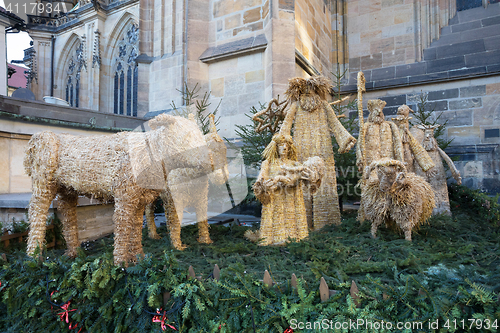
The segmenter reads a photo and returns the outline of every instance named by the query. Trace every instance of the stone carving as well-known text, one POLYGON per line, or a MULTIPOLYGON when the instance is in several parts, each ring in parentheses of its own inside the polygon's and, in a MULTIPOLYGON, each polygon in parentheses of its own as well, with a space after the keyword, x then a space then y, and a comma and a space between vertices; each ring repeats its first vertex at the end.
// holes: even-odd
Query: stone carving
POLYGON ((415 172, 425 178, 430 183, 435 194, 436 207, 433 212, 433 214, 443 213, 449 215, 451 215, 448 193, 447 180, 446 173, 443 164, 443 160, 447 163, 454 179, 455 179, 460 186, 462 180, 459 172, 456 168, 453 162, 443 150, 439 148, 438 144, 434 136, 434 129, 441 125, 418 125, 413 127, 410 131, 417 141, 420 142, 432 159, 435 165, 434 172, 426 174, 418 164, 414 164, 415 172))
POLYGON ((93 55, 92 66, 93 68, 97 65, 98 68, 100 68, 102 59, 101 58, 100 42, 100 38, 101 34, 99 30, 95 30, 94 33, 95 34, 94 41, 93 55))
POLYGON ((163 124, 150 132, 124 132, 111 135, 79 137, 66 134, 58 134, 48 131, 34 134, 29 142, 24 161, 25 170, 31 178, 33 191, 29 207, 30 228, 28 242, 27 253, 32 256, 38 246, 42 247, 45 241, 46 221, 48 210, 53 199, 58 195, 58 208, 63 226, 63 231, 68 248, 66 255, 74 256, 79 245, 76 212, 78 195, 84 195, 105 202, 114 200, 115 208, 113 218, 115 229, 114 252, 114 261, 116 265, 133 261, 144 254, 141 245, 142 235, 143 213, 146 204, 158 196, 161 190, 165 189, 167 176, 170 171, 177 168, 196 168, 201 172, 211 172, 213 164, 202 133, 194 123, 184 118, 162 114, 149 121, 152 128, 158 123, 163 124))
POLYGON ((316 193, 312 194, 308 191, 304 191, 305 206, 309 227, 319 229, 328 224, 341 224, 337 190, 335 165, 331 137, 332 132, 339 145, 339 152, 344 153, 350 150, 356 142, 355 138, 350 135, 340 122, 331 106, 327 101, 327 97, 330 93, 332 86, 331 82, 325 77, 312 77, 308 79, 298 78, 291 79, 286 94, 289 101, 289 108, 286 113, 280 132, 285 137, 290 136, 292 125, 294 125, 294 132, 293 139, 297 149, 297 158, 299 163, 303 163, 311 157, 318 156, 324 160, 325 166, 325 172, 321 186, 316 193))

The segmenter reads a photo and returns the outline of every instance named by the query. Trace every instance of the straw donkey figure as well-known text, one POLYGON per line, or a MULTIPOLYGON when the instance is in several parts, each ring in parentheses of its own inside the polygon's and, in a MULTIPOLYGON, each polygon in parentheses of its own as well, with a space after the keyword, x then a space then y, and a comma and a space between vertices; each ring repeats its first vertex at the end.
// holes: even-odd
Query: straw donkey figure
POLYGON ((431 186, 421 177, 411 172, 407 172, 403 162, 386 158, 372 162, 370 166, 366 167, 363 176, 365 182, 363 185, 363 195, 361 203, 365 217, 372 222, 371 233, 375 239, 378 227, 385 222, 386 226, 389 227, 394 225, 400 228, 404 233, 406 240, 411 241, 411 231, 423 223, 432 215, 432 211, 435 205, 434 196, 431 186), (377 174, 376 178, 369 176, 374 170, 377 174))
POLYGON ((316 156, 322 158, 325 164, 325 172, 322 183, 317 192, 313 194, 308 191, 303 191, 308 224, 317 230, 328 224, 341 224, 337 190, 335 164, 331 136, 332 132, 339 146, 339 153, 348 152, 357 141, 342 125, 327 99, 332 88, 332 84, 327 78, 319 76, 307 79, 295 78, 289 80, 289 85, 286 93, 289 105, 279 133, 286 137, 290 136, 292 127, 294 125, 293 141, 296 147, 298 162, 303 163, 310 158, 316 156))
POLYGON ((193 122, 183 118, 160 114, 149 122, 151 128, 160 123, 156 130, 143 133, 139 132, 128 132, 109 135, 81 137, 47 131, 35 134, 29 142, 24 161, 25 170, 32 180, 33 191, 29 207, 30 228, 27 251, 29 255, 33 255, 37 247, 44 244, 48 209, 53 199, 58 196, 58 206, 63 226, 63 231, 68 247, 66 254, 73 257, 79 244, 76 209, 78 195, 84 195, 105 202, 114 201, 115 206, 113 218, 115 231, 114 250, 114 261, 117 266, 121 263, 135 260, 137 255, 143 255, 142 244, 142 217, 145 205, 156 197, 165 186, 166 178, 170 170, 185 167, 197 168, 201 172, 210 173, 213 167, 212 159, 201 132, 193 122))
POLYGON ((415 172, 425 178, 430 183, 435 194, 436 207, 432 213, 435 214, 444 213, 448 215, 451 215, 448 193, 447 180, 446 173, 443 164, 443 159, 447 164, 453 177, 460 186, 462 180, 459 172, 450 158, 438 145, 437 141, 434 137, 434 130, 441 125, 418 125, 411 128, 411 132, 417 141, 420 142, 434 162, 435 166, 435 172, 431 174, 425 172, 417 165, 415 165, 415 172))
MULTIPOLYGON (((221 185, 225 184, 229 177, 227 161, 227 148, 222 139, 218 134, 215 124, 214 115, 209 115, 210 127, 210 131, 204 136, 208 148, 212 155, 215 169, 210 175, 201 174, 197 169, 189 168, 176 169, 171 171, 168 177, 168 188, 160 194, 163 203, 168 225, 172 246, 178 250, 182 250, 186 247, 182 242, 180 236, 183 213, 184 208, 191 206, 195 208, 199 231, 199 235, 198 242, 208 244, 212 243, 209 234, 209 228, 207 216, 209 181, 215 185, 221 185)), ((146 206, 146 214, 149 237, 153 239, 159 239, 154 221, 154 201, 146 206)))

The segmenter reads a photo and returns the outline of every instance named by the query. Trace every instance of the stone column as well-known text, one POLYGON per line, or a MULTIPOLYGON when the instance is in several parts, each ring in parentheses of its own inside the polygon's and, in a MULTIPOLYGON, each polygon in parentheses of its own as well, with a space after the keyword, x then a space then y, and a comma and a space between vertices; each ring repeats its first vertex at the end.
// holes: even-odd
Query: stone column
POLYGON ((294 77, 295 71, 295 15, 294 10, 295 4, 295 0, 270 0, 271 10, 271 19, 270 30, 266 28, 266 37, 269 43, 265 56, 266 69, 265 90, 265 99, 270 100, 278 95, 282 96, 288 86, 288 79, 294 77))
POLYGON ((136 60, 138 67, 138 117, 143 117, 146 113, 150 111, 150 93, 151 85, 150 80, 151 64, 154 60, 153 55, 154 4, 155 0, 140 0, 139 5, 139 55, 136 60))

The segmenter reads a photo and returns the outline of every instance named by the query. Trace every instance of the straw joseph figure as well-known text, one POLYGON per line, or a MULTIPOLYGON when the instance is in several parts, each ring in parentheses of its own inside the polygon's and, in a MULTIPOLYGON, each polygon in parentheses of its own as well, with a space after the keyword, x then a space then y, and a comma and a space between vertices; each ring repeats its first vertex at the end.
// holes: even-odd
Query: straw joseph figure
POLYGON ((145 205, 153 200, 165 186, 166 178, 170 170, 187 167, 196 168, 201 172, 210 173, 213 167, 212 159, 201 132, 194 123, 186 119, 162 114, 149 121, 150 126, 154 128, 156 123, 162 123, 154 130, 146 132, 127 132, 110 135, 80 137, 46 131, 33 135, 28 144, 24 162, 25 169, 32 181, 32 195, 29 206, 29 216, 30 226, 27 253, 32 256, 38 246, 42 247, 45 241, 46 219, 50 204, 57 194, 58 200, 58 211, 61 215, 64 236, 68 247, 66 254, 74 257, 79 244, 76 211, 78 195, 84 195, 105 202, 115 201, 113 220, 115 229, 114 250, 114 262, 118 265, 122 262, 134 261, 138 255, 142 256, 142 218, 145 205))
POLYGON ((419 125, 412 127, 411 132, 417 141, 420 142, 434 162, 435 166, 435 172, 431 173, 425 173, 423 169, 418 165, 414 166, 416 173, 426 179, 431 185, 435 195, 436 206, 433 212, 433 214, 443 213, 451 216, 449 199, 448 195, 447 178, 443 163, 443 159, 447 164, 453 177, 457 182, 460 185, 462 181, 460 174, 450 157, 439 147, 437 141, 434 137, 434 130, 441 125, 419 125))
MULTIPOLYGON (((171 241, 173 247, 179 250, 187 248, 182 242, 180 236, 184 208, 189 207, 194 207, 196 212, 196 218, 198 222, 199 235, 198 242, 208 244, 212 243, 209 233, 209 228, 207 216, 208 200, 209 182, 215 185, 224 185, 229 177, 227 157, 227 148, 222 139, 217 132, 214 114, 209 115, 210 128, 209 132, 204 136, 208 148, 212 156, 214 164, 214 171, 208 174, 208 175, 195 168, 180 168, 171 171, 167 178, 168 188, 160 194, 163 203, 171 241)), ((148 228, 148 234, 150 238, 157 239, 161 238, 156 231, 156 226, 154 220, 154 208, 155 200, 147 205, 146 210, 146 216, 148 228)))
POLYGON ((332 88, 331 81, 324 77, 312 77, 308 79, 296 78, 289 80, 289 86, 286 93, 290 105, 279 133, 286 137, 290 135, 293 124, 293 138, 297 151, 297 160, 302 163, 311 157, 318 156, 324 160, 325 166, 325 172, 321 185, 316 193, 312 194, 308 191, 303 192, 308 223, 311 228, 319 229, 328 224, 341 224, 337 190, 335 164, 331 136, 332 132, 339 145, 339 153, 348 152, 357 141, 342 125, 327 100, 332 88))
POLYGON ((308 227, 304 201, 303 191, 315 192, 320 186, 325 167, 322 159, 318 157, 312 157, 302 164, 297 161, 297 151, 290 136, 284 136, 278 133, 273 136, 271 143, 266 148, 262 154, 265 159, 262 163, 260 173, 253 187, 255 196, 263 203, 260 228, 258 232, 246 231, 245 236, 253 241, 264 239, 259 245, 282 245, 290 238, 300 240, 308 236, 308 227))

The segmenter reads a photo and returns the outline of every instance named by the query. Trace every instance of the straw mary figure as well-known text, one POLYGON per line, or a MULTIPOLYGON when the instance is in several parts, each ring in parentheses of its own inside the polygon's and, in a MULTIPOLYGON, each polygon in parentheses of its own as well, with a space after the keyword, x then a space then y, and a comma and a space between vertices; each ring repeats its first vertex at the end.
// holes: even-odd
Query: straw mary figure
POLYGON ((312 77, 308 79, 296 78, 289 80, 289 86, 286 92, 287 97, 290 104, 281 128, 280 132, 284 137, 290 136, 292 127, 294 126, 293 140, 297 150, 298 161, 302 163, 311 157, 317 156, 323 159, 325 164, 325 173, 322 180, 322 184, 316 193, 312 194, 308 191, 304 191, 304 198, 308 222, 309 226, 315 229, 319 229, 328 224, 340 224, 340 215, 337 190, 335 164, 331 136, 332 132, 339 145, 339 153, 348 152, 354 145, 356 140, 342 125, 327 100, 332 88, 331 82, 326 77, 312 77))
MULTIPOLYGON (((186 246, 182 243, 180 236, 184 208, 189 207, 194 207, 196 212, 196 216, 198 223, 199 235, 198 242, 208 244, 212 243, 209 233, 209 227, 207 217, 209 182, 215 185, 224 185, 229 177, 227 161, 227 148, 222 139, 217 132, 214 115, 210 113, 209 117, 210 125, 210 131, 204 136, 208 148, 212 156, 214 164, 214 171, 208 175, 201 173, 198 169, 188 168, 183 168, 172 170, 169 175, 167 180, 168 188, 159 195, 163 202, 169 230, 171 242, 173 247, 179 250, 183 250, 186 246)), ((148 234, 150 238, 157 239, 161 238, 156 231, 156 226, 154 222, 154 201, 146 206, 146 214, 148 229, 148 234)))
POLYGON ((460 186, 462 180, 459 172, 450 158, 438 145, 437 141, 434 137, 434 130, 441 125, 418 125, 413 127, 410 131, 418 142, 420 142, 434 162, 435 166, 435 172, 431 173, 425 173, 419 165, 415 165, 415 172, 425 178, 430 183, 435 194, 436 207, 433 212, 433 214, 444 213, 448 215, 451 215, 448 193, 447 180, 446 173, 443 164, 443 160, 447 163, 454 179, 455 179, 460 186))
POLYGON ((75 256, 79 245, 76 212, 78 195, 84 195, 105 202, 114 201, 115 207, 113 218, 115 231, 114 248, 114 261, 117 265, 121 263, 135 260, 137 255, 143 255, 142 244, 142 218, 145 206, 164 189, 167 175, 173 169, 187 167, 196 168, 202 172, 211 172, 213 167, 212 159, 202 134, 196 125, 187 119, 165 115, 160 115, 149 121, 151 128, 157 123, 163 124, 155 130, 143 133, 139 132, 128 132, 105 136, 92 136, 82 137, 45 131, 34 135, 29 142, 24 161, 25 170, 32 180, 32 195, 29 207, 29 216, 30 226, 27 253, 33 255, 37 246, 41 246, 45 243, 46 219, 49 207, 56 194, 58 198, 58 208, 68 249, 66 255, 75 256))
POLYGON ((418 141, 413 136, 410 131, 409 124, 410 117, 409 116, 410 112, 414 112, 411 108, 406 105, 401 105, 398 109, 396 118, 391 118, 397 125, 399 129, 402 141, 404 161, 406 164, 407 171, 414 172, 414 163, 419 165, 422 171, 431 173, 434 171, 434 162, 426 151, 418 141))
POLYGON ((264 239, 259 245, 282 245, 290 238, 300 240, 308 236, 308 228, 304 200, 303 189, 314 193, 320 186, 325 167, 323 160, 319 157, 312 157, 302 164, 297 161, 297 152, 291 137, 277 133, 262 154, 265 159, 262 163, 260 173, 253 187, 255 196, 263 203, 260 229, 257 233, 249 231, 244 235, 251 240, 264 239))

